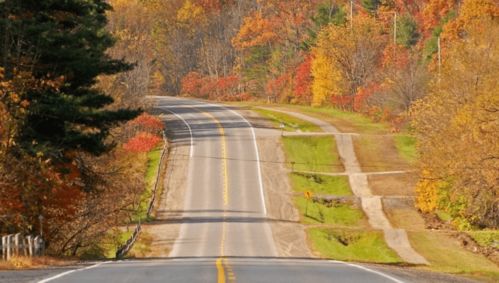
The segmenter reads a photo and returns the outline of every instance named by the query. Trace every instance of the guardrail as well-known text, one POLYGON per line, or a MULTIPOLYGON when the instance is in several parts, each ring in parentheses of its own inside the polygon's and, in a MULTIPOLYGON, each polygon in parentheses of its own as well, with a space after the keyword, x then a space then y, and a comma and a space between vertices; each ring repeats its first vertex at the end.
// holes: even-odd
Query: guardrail
POLYGON ((30 257, 43 255, 44 251, 44 243, 43 239, 39 236, 34 236, 30 235, 24 236, 20 233, 7 235, 1 237, 0 248, 1 259, 5 260, 9 260, 13 256, 26 256, 30 257))
MULTIPOLYGON (((149 203, 146 215, 147 219, 151 215, 154 205, 156 198, 156 194, 158 187, 159 183, 159 179, 161 175, 161 168, 168 149, 168 145, 166 137, 164 130, 162 134, 163 136, 163 146, 158 167, 158 171, 156 177, 154 187, 152 192, 152 196, 149 203)), ((130 238, 126 242, 125 244, 119 247, 116 253, 116 259, 122 258, 128 253, 133 246, 137 239, 141 231, 141 224, 139 219, 139 223, 136 226, 130 238)))

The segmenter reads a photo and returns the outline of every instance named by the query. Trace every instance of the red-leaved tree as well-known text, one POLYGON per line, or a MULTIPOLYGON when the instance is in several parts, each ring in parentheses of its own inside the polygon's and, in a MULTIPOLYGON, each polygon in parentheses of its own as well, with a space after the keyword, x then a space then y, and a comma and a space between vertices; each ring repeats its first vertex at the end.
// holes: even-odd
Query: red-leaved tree
POLYGON ((312 57, 308 55, 303 62, 296 68, 296 72, 294 78, 294 94, 297 100, 302 103, 310 104, 312 99, 311 86, 313 79, 311 73, 311 67, 312 57))
POLYGON ((140 152, 147 152, 151 150, 158 145, 158 144, 161 140, 161 138, 155 135, 145 132, 140 132, 132 138, 126 143, 122 146, 126 151, 139 153, 140 152))

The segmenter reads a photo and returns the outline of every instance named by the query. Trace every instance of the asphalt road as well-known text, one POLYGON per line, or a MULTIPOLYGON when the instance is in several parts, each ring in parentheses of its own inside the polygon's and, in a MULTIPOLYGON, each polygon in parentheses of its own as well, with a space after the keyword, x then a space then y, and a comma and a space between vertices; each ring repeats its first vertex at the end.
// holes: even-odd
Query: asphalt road
POLYGON ((158 109, 166 115, 173 115, 178 120, 169 126, 169 130, 173 131, 174 141, 180 146, 190 147, 187 189, 179 236, 168 259, 132 260, 125 261, 103 262, 80 269, 70 270, 63 273, 56 273, 38 282, 180 282, 282 282, 406 282, 395 275, 358 265, 341 262, 307 259, 280 259, 276 253, 271 231, 266 219, 266 209, 254 131, 250 125, 242 116, 231 110, 220 106, 192 100, 169 98, 160 98, 158 109))

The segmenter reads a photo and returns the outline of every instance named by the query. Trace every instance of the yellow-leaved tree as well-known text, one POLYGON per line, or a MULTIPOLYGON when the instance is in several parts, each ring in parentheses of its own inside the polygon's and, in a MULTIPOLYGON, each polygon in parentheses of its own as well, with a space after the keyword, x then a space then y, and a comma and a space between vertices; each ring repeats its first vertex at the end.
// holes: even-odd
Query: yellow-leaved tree
POLYGON ((312 85, 313 105, 322 105, 330 96, 354 96, 360 87, 364 86, 372 81, 376 78, 376 74, 375 70, 378 65, 382 55, 383 47, 386 43, 386 39, 381 26, 373 17, 366 15, 357 15, 353 20, 353 29, 351 29, 349 24, 339 26, 331 24, 323 28, 318 35, 317 45, 313 50, 312 72, 313 80, 312 85))
POLYGON ((499 145, 499 83, 497 79, 499 75, 499 19, 486 16, 480 20, 476 20, 464 27, 462 36, 449 44, 443 63, 440 79, 436 74, 428 95, 413 106, 414 124, 418 138, 418 146, 421 153, 421 165, 424 173, 417 187, 418 193, 417 206, 424 211, 431 211, 437 209, 447 212, 463 229, 472 226, 497 228, 499 224, 499 145))
POLYGON ((342 83, 344 80, 339 71, 335 69, 331 62, 321 47, 320 40, 319 41, 318 47, 313 50, 314 56, 311 65, 311 72, 313 77, 312 90, 312 106, 320 106, 332 95, 337 95, 341 93, 343 87, 342 83))

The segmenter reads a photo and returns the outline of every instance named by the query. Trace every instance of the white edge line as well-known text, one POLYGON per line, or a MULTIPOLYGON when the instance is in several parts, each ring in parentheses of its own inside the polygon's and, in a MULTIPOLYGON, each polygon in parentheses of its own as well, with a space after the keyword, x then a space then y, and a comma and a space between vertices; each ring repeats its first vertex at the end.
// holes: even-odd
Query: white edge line
POLYGON ((346 265, 360 269, 368 272, 373 273, 391 280, 392 281, 398 283, 405 283, 405 282, 401 280, 382 272, 378 271, 359 265, 342 261, 333 260, 329 260, 329 262, 336 263, 338 263, 346 265))
POLYGON ((187 121, 178 114, 170 110, 166 109, 163 108, 163 110, 170 112, 172 114, 182 121, 188 128, 190 135, 190 151, 189 155, 192 159, 193 155, 193 147, 194 149, 193 135, 191 127, 187 121))
POLYGON ((70 270, 48 278, 38 281, 38 283, 45 283, 62 277, 67 275, 78 271, 82 271, 92 269, 104 264, 110 263, 112 261, 105 261, 107 262, 102 262, 86 267, 78 269, 70 270))
POLYGON ((243 119, 249 126, 251 130, 253 138, 253 143, 256 155, 257 168, 258 172, 258 179, 260 191, 260 196, 262 203, 263 211, 264 215, 267 215, 267 209, 264 194, 263 184, 261 172, 260 157, 257 143, 256 138, 256 134, 254 128, 250 122, 243 116, 239 113, 222 105, 214 104, 207 104, 209 105, 217 107, 222 108, 230 112, 243 119))
MULTIPOLYGON (((173 108, 175 106, 168 106, 160 108, 169 112, 182 121, 187 127, 189 131, 190 135, 190 150, 189 157, 192 158, 194 154, 194 145, 192 128, 188 122, 178 114, 175 112, 167 109, 165 108, 169 107, 173 108)), ((179 240, 184 238, 185 230, 185 225, 181 225, 180 229, 179 234, 174 243, 170 252, 169 256, 176 256, 178 253, 178 249, 179 245, 178 242, 179 240)), ((187 187, 186 194, 190 193, 189 189, 188 189, 190 185, 188 183, 187 187)), ((190 198, 187 194, 184 202, 187 202, 190 198)), ((189 176, 187 177, 188 182, 190 182, 190 178, 189 177, 191 173, 188 173, 189 176)), ((192 168, 193 167, 189 165, 189 172, 192 168)))

